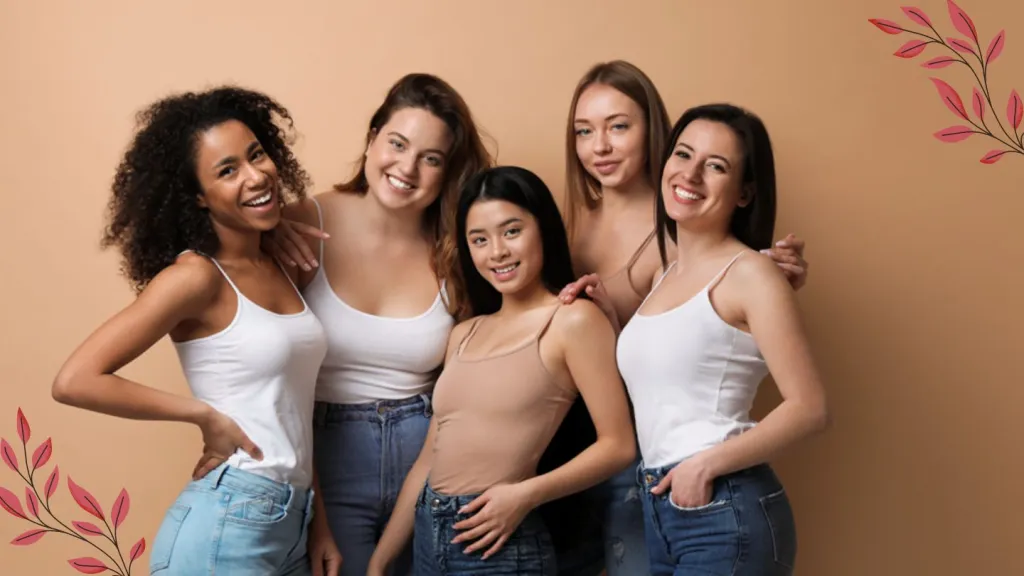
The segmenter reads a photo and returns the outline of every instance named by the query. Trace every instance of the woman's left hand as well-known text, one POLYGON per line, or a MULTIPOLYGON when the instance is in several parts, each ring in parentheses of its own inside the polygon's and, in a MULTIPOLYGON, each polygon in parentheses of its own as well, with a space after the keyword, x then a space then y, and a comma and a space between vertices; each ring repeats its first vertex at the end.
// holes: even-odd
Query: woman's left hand
POLYGON ((788 234, 784 239, 779 241, 771 248, 761 252, 770 256, 784 271, 794 290, 798 290, 806 284, 809 264, 803 257, 805 242, 792 234, 788 234))
POLYGON ((497 552, 508 540, 534 506, 531 501, 526 489, 520 484, 505 484, 492 487, 458 511, 463 514, 473 514, 472 516, 455 524, 454 528, 462 532, 451 543, 475 541, 463 551, 468 555, 485 547, 490 546, 481 558, 486 559, 497 552))
POLYGON ((684 508, 695 508, 709 504, 713 495, 713 478, 698 458, 691 458, 681 462, 668 473, 651 492, 656 495, 663 494, 666 490, 670 490, 669 497, 675 505, 684 508))
POLYGON ((311 522, 307 548, 313 576, 338 576, 342 561, 342 557, 325 518, 318 518, 314 517, 311 522))

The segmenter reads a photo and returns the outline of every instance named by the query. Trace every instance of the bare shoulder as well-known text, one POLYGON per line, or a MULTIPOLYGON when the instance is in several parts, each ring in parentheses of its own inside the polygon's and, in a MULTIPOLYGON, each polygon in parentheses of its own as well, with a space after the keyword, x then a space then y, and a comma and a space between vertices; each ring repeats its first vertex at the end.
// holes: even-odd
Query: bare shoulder
POLYGON ((768 256, 753 250, 748 250, 733 264, 730 274, 737 283, 741 285, 775 288, 780 286, 789 288, 789 283, 782 269, 768 256))
POLYGON ((582 334, 589 334, 606 329, 612 334, 612 327, 605 313, 593 302, 587 299, 579 298, 568 304, 563 304, 561 309, 557 311, 552 322, 552 327, 560 333, 577 338, 582 334))
MULTIPOLYGON (((312 226, 319 227, 319 217, 317 207, 311 197, 307 197, 301 200, 287 204, 282 208, 282 217, 291 220, 300 222, 312 226)), ((317 195, 317 199, 326 194, 330 192, 325 192, 317 195)))
POLYGON ((474 323, 478 317, 473 317, 458 323, 454 326, 449 335, 446 358, 450 358, 457 348, 459 344, 466 336, 474 323))
POLYGON ((187 252, 178 256, 175 262, 156 275, 145 288, 139 298, 140 303, 148 302, 161 308, 167 306, 193 312, 198 311, 216 299, 224 282, 224 278, 213 262, 207 257, 191 252, 187 252))

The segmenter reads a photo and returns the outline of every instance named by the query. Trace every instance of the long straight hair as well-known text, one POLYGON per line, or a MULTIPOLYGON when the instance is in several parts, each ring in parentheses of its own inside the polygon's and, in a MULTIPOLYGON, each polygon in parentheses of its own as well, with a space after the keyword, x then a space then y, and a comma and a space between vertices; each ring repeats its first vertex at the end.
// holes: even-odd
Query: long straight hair
MULTIPOLYGON (((707 120, 725 125, 735 133, 741 144, 743 155, 742 175, 743 185, 752 187, 753 195, 751 202, 744 207, 737 207, 731 218, 730 231, 736 238, 751 248, 757 250, 770 248, 774 232, 776 212, 776 181, 773 150, 766 127, 758 116, 742 108, 729 104, 717 103, 698 106, 686 110, 673 127, 659 170, 658 179, 660 189, 664 168, 673 153, 677 141, 684 129, 695 120, 707 120)), ((659 251, 663 266, 667 265, 666 234, 673 242, 677 241, 676 223, 667 216, 663 193, 658 193, 656 206, 657 238, 659 251)))
POLYGON ((542 241, 543 261, 540 277, 545 288, 555 295, 565 286, 575 280, 574 276, 567 234, 556 203, 550 190, 538 176, 526 169, 514 166, 502 166, 486 170, 470 178, 463 188, 459 198, 456 216, 456 243, 462 275, 465 281, 465 301, 469 304, 472 315, 490 314, 500 310, 502 297, 498 290, 480 274, 473 262, 466 234, 468 213, 475 203, 491 200, 503 200, 519 206, 531 214, 538 222, 542 241))
POLYGON ((595 64, 580 79, 573 94, 568 114, 565 141, 566 225, 570 239, 575 239, 580 210, 595 210, 601 198, 599 182, 587 171, 578 158, 576 150, 577 141, 575 126, 575 118, 578 102, 584 90, 593 85, 606 85, 624 94, 636 103, 643 112, 646 130, 645 157, 643 176, 652 188, 657 189, 659 166, 666 144, 671 121, 664 103, 652 80, 640 68, 622 59, 595 64))

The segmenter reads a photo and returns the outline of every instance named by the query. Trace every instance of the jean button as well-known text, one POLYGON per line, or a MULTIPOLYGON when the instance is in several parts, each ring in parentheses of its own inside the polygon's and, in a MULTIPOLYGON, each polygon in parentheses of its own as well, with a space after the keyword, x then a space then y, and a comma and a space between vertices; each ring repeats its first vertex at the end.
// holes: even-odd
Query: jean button
POLYGON ((650 484, 654 483, 654 479, 653 475, 649 474, 646 474, 645 479, 648 484, 650 484))
POLYGON ((379 414, 383 414, 385 413, 387 409, 386 406, 380 405, 377 410, 379 414))

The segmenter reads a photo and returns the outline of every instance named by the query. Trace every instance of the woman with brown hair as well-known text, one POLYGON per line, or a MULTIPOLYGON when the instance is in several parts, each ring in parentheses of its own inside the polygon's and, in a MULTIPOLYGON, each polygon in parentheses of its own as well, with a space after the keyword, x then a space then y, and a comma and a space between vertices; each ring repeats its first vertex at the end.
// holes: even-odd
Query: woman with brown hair
MULTIPOLYGON (((665 152, 671 124, 664 102, 650 78, 635 65, 621 60, 596 64, 579 80, 571 101, 566 132, 566 202, 564 212, 572 246, 573 261, 582 277, 562 291, 563 301, 569 302, 582 291, 591 296, 620 329, 630 320, 652 286, 661 264, 655 242, 655 208, 661 159, 665 152)), ((650 573, 644 539, 643 517, 634 465, 606 482, 582 494, 589 499, 592 530, 563 545, 559 561, 559 573, 566 575, 598 574, 603 566, 609 576, 625 576, 650 573)), ((796 290, 806 282, 807 263, 802 258, 803 242, 790 235, 765 252, 782 268, 796 290)))
MULTIPOLYGON (((341 575, 365 575, 368 561, 391 514, 403 481, 424 444, 432 411, 430 397, 453 325, 467 310, 451 234, 459 190, 468 179, 492 164, 462 96, 443 80, 428 74, 409 74, 394 84, 370 121, 359 169, 353 178, 316 197, 285 208, 285 218, 266 243, 284 262, 301 268, 298 286, 327 333, 328 350, 317 380, 314 426, 315 457, 328 522, 343 557, 341 575)), ((393 574, 410 574, 410 549, 393 563, 393 574)))

